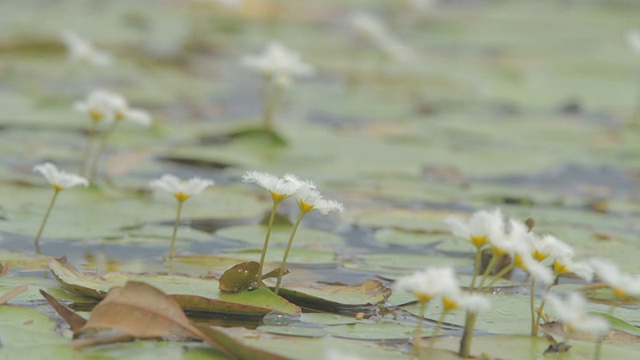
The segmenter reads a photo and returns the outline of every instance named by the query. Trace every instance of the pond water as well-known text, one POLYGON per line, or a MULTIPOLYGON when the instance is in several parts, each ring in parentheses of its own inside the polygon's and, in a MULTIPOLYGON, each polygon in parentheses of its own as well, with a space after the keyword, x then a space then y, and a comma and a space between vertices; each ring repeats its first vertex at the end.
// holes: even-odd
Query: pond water
MULTIPOLYGON (((628 273, 640 273, 640 138, 638 105, 640 58, 626 38, 629 31, 640 26, 636 1, 382 1, 239 0, 236 7, 221 1, 58 1, 32 0, 0 4, 0 200, 0 263, 10 265, 9 273, 0 278, 0 295, 24 283, 31 288, 1 308, 0 337, 5 357, 51 354, 68 359, 69 330, 37 291, 44 289, 86 316, 98 300, 71 289, 76 285, 97 291, 112 280, 87 286, 94 273, 107 278, 115 273, 201 277, 215 281, 231 264, 259 259, 271 203, 270 195, 258 186, 242 183, 242 174, 253 169, 280 175, 289 173, 314 181, 325 196, 345 204, 345 213, 324 215, 312 211, 301 224, 290 256, 285 297, 303 308, 303 314, 244 314, 185 310, 199 324, 224 326, 251 345, 298 359, 314 352, 318 358, 336 358, 329 350, 359 358, 410 358, 412 333, 420 313, 411 294, 390 293, 394 280, 430 265, 452 265, 465 285, 473 271, 474 247, 453 237, 443 220, 450 214, 465 217, 477 210, 501 208, 506 217, 535 220, 534 232, 555 235, 575 248, 576 258, 607 257, 628 273), (99 160, 99 173, 90 187, 61 191, 40 241, 41 255, 35 253, 33 241, 53 192, 33 166, 49 161, 70 172, 78 171, 90 139, 90 119, 72 107, 97 88, 122 93, 132 107, 147 110, 154 119, 148 128, 125 122, 112 133, 99 160), (293 78, 276 101, 271 132, 260 130, 270 85, 241 63, 243 56, 260 54, 271 40, 279 41, 316 69, 312 75, 293 78), (166 262, 175 218, 175 200, 167 193, 151 190, 147 183, 167 172, 185 179, 196 176, 214 180, 217 184, 185 202, 172 272, 166 262), (62 33, 70 30, 110 55, 109 66, 71 59, 62 40, 62 33), (353 24, 357 14, 366 14, 382 23, 383 30, 358 30, 353 24), (81 272, 63 277, 64 268, 49 269, 50 259, 64 257, 81 272), (30 330, 47 337, 30 350, 27 341, 30 330)), ((533 352, 520 351, 528 333, 528 281, 524 272, 516 270, 493 290, 493 310, 478 320, 478 349, 487 349, 503 339, 513 346, 489 351, 491 357, 538 359, 548 345, 542 337, 527 343, 533 352)), ((77 356, 115 357, 225 358, 217 351, 198 342, 139 342, 84 349, 77 356)), ((299 208, 292 199, 278 207, 280 216, 267 256, 267 268, 277 268, 299 208)), ((464 321, 463 311, 448 316, 434 359, 453 357, 464 321)), ((612 359, 636 351, 637 343, 610 340, 603 349, 612 359)), ((615 313, 634 326, 640 325, 633 303, 615 313)), ((571 358, 590 358, 591 343, 577 340, 571 358)), ((585 283, 567 276, 553 292, 564 294, 585 283)), ((429 336, 441 310, 436 305, 428 309, 424 336, 429 336)), ((589 310, 607 312, 607 306, 590 303, 589 310)))

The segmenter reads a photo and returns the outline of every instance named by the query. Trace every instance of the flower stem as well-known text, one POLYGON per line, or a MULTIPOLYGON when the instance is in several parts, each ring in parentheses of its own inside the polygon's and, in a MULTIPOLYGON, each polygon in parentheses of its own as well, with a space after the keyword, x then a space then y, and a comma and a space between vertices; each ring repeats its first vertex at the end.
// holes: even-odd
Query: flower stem
POLYGON ((535 326, 535 332, 537 335, 538 328, 539 328, 543 312, 546 302, 546 298, 554 284, 555 283, 552 283, 546 288, 545 293, 540 304, 538 308, 536 321, 535 326))
POLYGON ((36 253, 39 255, 40 253, 39 240, 43 232, 45 226, 47 222, 52 209, 57 198, 58 194, 58 193, 62 190, 58 188, 54 188, 54 194, 48 207, 40 227, 34 239, 34 244, 36 249, 36 253))
POLYGON ((263 129, 265 133, 269 133, 273 132, 273 120, 275 115, 282 90, 277 84, 275 79, 269 78, 265 78, 265 84, 263 92, 263 104, 262 121, 263 129))
POLYGON ((481 261, 482 252, 481 248, 478 248, 476 253, 475 256, 475 261, 473 274, 470 286, 468 290, 470 293, 474 292, 475 288, 475 283, 479 272, 481 261))
POLYGON ((262 251, 259 265, 258 279, 262 279, 264 263, 270 237, 274 221, 275 221, 276 210, 281 200, 273 198, 273 204, 269 220, 266 234, 262 251))
POLYGON ((94 155, 93 159, 90 163, 89 180, 92 181, 94 180, 97 174, 98 163, 102 153, 103 153, 106 146, 107 140, 111 134, 116 128, 120 121, 120 120, 115 119, 111 125, 102 135, 99 139, 96 151, 94 155))
POLYGON ((176 215, 176 219, 174 227, 170 245, 169 253, 169 257, 170 267, 171 267, 174 254, 175 241, 177 237, 177 233, 180 223, 180 219, 182 207, 184 201, 182 201, 178 200, 178 205, 176 215))
POLYGON ((428 301, 420 301, 420 318, 418 322, 417 326, 414 332, 414 352, 416 352, 421 360, 423 357, 423 352, 421 344, 422 338, 421 333, 427 307, 428 301))
POLYGON ((530 291, 530 302, 531 324, 531 335, 532 337, 536 337, 538 332, 538 329, 536 325, 535 306, 535 280, 532 276, 531 280, 530 291))
POLYGON ((433 330, 429 343, 429 349, 432 349, 435 343, 436 338, 438 335, 444 321, 445 315, 446 317, 447 312, 444 308, 443 311, 439 318, 437 323, 433 330))
POLYGON ((498 255, 495 251, 492 255, 491 259, 487 267, 482 275, 481 281, 478 287, 481 290, 487 278, 498 261, 502 256, 503 255, 498 255))
POLYGON ((296 234, 298 228, 303 218, 307 213, 303 211, 301 211, 293 227, 283 258, 279 271, 277 280, 274 292, 276 295, 278 294, 285 268, 287 259, 292 245, 293 240, 296 234))
POLYGON ((506 266, 502 269, 494 276, 493 277, 492 281, 486 286, 484 288, 480 288, 480 292, 485 292, 489 290, 494 284, 515 267, 515 262, 511 262, 510 264, 506 266))
POLYGON ((93 147, 95 140, 97 132, 97 121, 92 121, 91 126, 88 133, 88 140, 85 152, 83 158, 79 173, 83 176, 87 176, 86 171, 90 166, 93 147))
POLYGON ((464 330, 463 335, 460 342, 460 346, 458 355, 462 358, 468 358, 470 353, 471 344, 473 333, 474 328, 477 317, 477 313, 473 313, 467 310, 466 314, 464 330))

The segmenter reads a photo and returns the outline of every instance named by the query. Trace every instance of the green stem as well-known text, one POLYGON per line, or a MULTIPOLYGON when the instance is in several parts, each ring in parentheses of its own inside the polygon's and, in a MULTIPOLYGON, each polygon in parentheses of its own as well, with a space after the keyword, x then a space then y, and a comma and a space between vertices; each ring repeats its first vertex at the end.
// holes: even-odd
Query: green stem
POLYGON ((416 328, 414 332, 414 352, 416 352, 421 360, 423 357, 423 351, 421 343, 422 339, 421 332, 422 334, 422 328, 428 303, 428 301, 420 302, 420 318, 416 328))
POLYGON ((494 251, 492 255, 491 259, 487 267, 482 275, 482 278, 480 283, 478 287, 481 291, 486 280, 493 268, 501 257, 503 256, 501 255, 497 255, 495 251, 494 251))
POLYGON ((282 86, 276 82, 278 80, 272 77, 270 78, 265 78, 265 84, 263 92, 263 103, 262 122, 264 133, 273 133, 273 122, 280 99, 284 90, 282 86))
POLYGON ((182 207, 184 200, 182 201, 178 200, 178 204, 175 223, 172 236, 170 245, 169 254, 170 264, 172 260, 174 255, 175 241, 177 237, 177 232, 180 225, 180 219, 182 207))
POLYGON ((287 259, 292 245, 293 240, 296 234, 298 228, 303 218, 307 213, 301 210, 300 213, 293 227, 282 261, 278 274, 278 276, 274 292, 276 295, 278 294, 285 268, 287 259))
POLYGON ((473 274, 470 287, 468 290, 470 293, 474 292, 475 288, 475 284, 479 271, 481 262, 482 250, 481 248, 478 248, 476 253, 475 256, 475 261, 473 274))
POLYGON ((260 261, 259 268, 258 279, 262 279, 264 263, 270 237, 274 221, 275 221, 276 210, 279 204, 283 200, 279 199, 273 198, 273 204, 269 220, 266 234, 262 251, 260 261))
POLYGON ((536 325, 535 306, 535 280, 532 276, 531 280, 530 291, 530 302, 531 324, 531 335, 532 337, 536 337, 538 332, 538 329, 536 325))
POLYGON ((483 288, 479 288, 481 292, 485 292, 491 288, 496 282, 502 278, 510 271, 515 267, 515 262, 511 262, 510 264, 506 266, 495 275, 492 280, 488 285, 483 288))
POLYGON ((42 234, 49 217, 52 209, 57 198, 58 194, 58 193, 62 190, 58 188, 54 188, 54 194, 48 207, 40 227, 34 239, 34 243, 38 256, 40 253, 39 240, 42 234))
POLYGON ((92 181, 94 180, 97 174, 97 171, 99 160, 106 146, 107 140, 111 134, 116 128, 120 121, 120 120, 115 119, 111 125, 102 135, 99 140, 96 151, 93 158, 92 162, 89 164, 91 165, 89 173, 89 180, 92 181))
POLYGON ((447 313, 447 312, 443 307, 443 311, 439 318, 437 323, 433 330, 429 343, 429 349, 432 349, 435 343, 436 338, 438 335, 444 321, 444 319, 447 313))
POLYGON ((543 312, 546 302, 546 298, 554 284, 555 283, 552 283, 546 288, 545 293, 538 308, 536 321, 535 325, 535 329, 536 335, 539 328, 543 312))
POLYGON ((88 140, 87 144, 80 169, 79 173, 83 176, 87 176, 86 171, 90 166, 93 144, 94 144, 97 132, 97 121, 92 120, 88 135, 88 140))
POLYGON ((472 313, 467 310, 464 329, 463 335, 460 342, 460 347, 458 355, 462 358, 468 358, 470 353, 471 344, 473 333, 474 328, 477 317, 477 313, 472 313))

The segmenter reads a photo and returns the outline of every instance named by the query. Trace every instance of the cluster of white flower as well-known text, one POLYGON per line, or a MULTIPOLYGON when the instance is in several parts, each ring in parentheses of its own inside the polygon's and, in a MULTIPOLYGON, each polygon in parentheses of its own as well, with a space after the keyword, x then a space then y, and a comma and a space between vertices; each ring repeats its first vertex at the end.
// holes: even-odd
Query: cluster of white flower
POLYGON ((85 101, 77 102, 73 105, 75 109, 80 112, 85 113, 95 122, 99 122, 103 121, 107 123, 111 123, 118 120, 127 120, 143 126, 150 126, 152 119, 148 112, 143 110, 130 107, 126 99, 119 94, 104 90, 95 90, 88 95, 85 101))
POLYGON ((457 309, 466 309, 471 312, 475 313, 489 309, 489 302, 486 297, 478 294, 469 294, 461 291, 456 279, 454 271, 451 267, 429 267, 424 270, 399 278, 395 285, 395 290, 407 292, 414 294, 420 303, 425 303, 437 298, 442 300, 444 311, 449 311, 457 309))
POLYGON ((516 219, 510 219, 506 223, 500 210, 496 209, 492 212, 482 210, 473 214, 469 221, 452 216, 444 219, 450 226, 453 234, 469 241, 479 251, 485 247, 490 247, 494 254, 501 255, 509 255, 513 258, 515 265, 525 270, 536 280, 550 285, 557 276, 567 273, 572 273, 582 278, 586 281, 590 281, 593 276, 593 269, 585 262, 573 262, 574 251, 572 247, 551 235, 540 236, 530 231, 526 224, 516 219), (547 259, 552 259, 555 276, 548 267, 541 263, 547 259))
POLYGON ((290 197, 296 198, 302 212, 308 212, 312 210, 316 210, 325 215, 333 211, 343 212, 344 206, 337 201, 324 199, 314 183, 308 180, 302 180, 292 174, 288 174, 281 178, 275 176, 267 173, 255 171, 248 171, 243 176, 243 181, 249 183, 255 183, 269 191, 274 201, 280 201, 290 197))

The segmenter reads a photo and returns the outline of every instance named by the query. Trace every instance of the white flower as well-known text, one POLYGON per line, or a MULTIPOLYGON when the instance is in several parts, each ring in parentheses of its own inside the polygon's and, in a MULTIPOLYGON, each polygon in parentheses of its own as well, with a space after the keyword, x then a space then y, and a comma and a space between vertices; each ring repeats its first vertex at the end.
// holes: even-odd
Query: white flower
POLYGON ((316 210, 325 215, 333 211, 343 212, 344 208, 343 204, 336 201, 324 199, 321 194, 316 188, 314 183, 310 181, 304 181, 298 180, 299 186, 294 195, 298 201, 301 211, 306 212, 316 210))
POLYGON ((640 296, 640 276, 627 274, 623 272, 613 263, 609 261, 601 259, 591 259, 590 261, 599 279, 604 282, 612 288, 616 296, 622 298, 628 296, 640 296))
POLYGON ((179 202, 183 202, 191 196, 199 193, 209 186, 215 183, 211 180, 207 180, 195 177, 187 181, 184 181, 172 175, 166 174, 159 179, 153 180, 148 184, 153 188, 158 188, 173 194, 179 202))
POLYGON ((241 61, 244 66, 285 85, 287 84, 291 76, 308 76, 313 75, 315 71, 312 66, 302 61, 298 53, 290 50, 277 42, 270 42, 263 54, 256 56, 244 56, 241 61))
POLYGON ((64 31, 62 34, 62 40, 68 48, 70 59, 74 61, 86 61, 94 65, 101 66, 111 65, 112 57, 106 52, 98 49, 87 40, 81 37, 75 33, 70 31, 64 31))
POLYGON ((148 112, 140 109, 132 108, 127 107, 127 108, 121 110, 120 115, 122 120, 127 120, 142 126, 147 127, 151 125, 152 119, 148 112))
POLYGON ((394 285, 394 290, 408 292, 414 294, 420 302, 427 302, 436 297, 448 297, 456 296, 460 291, 453 269, 449 267, 429 267, 424 270, 399 278, 394 285))
POLYGON ((490 306, 490 302, 485 296, 478 294, 461 294, 457 301, 458 308, 465 309, 472 313, 477 313, 489 310, 490 306))
POLYGON ((547 258, 547 257, 565 253, 568 253, 573 251, 571 247, 567 244, 562 241, 551 235, 545 235, 541 238, 535 237, 531 243, 532 255, 536 260, 541 261, 547 258))
POLYGON ((633 51, 637 54, 640 54, 640 29, 635 29, 628 32, 628 42, 631 49, 633 51))
POLYGON ((531 277, 535 280, 546 284, 550 284, 554 282, 555 278, 553 273, 549 267, 545 266, 535 259, 531 253, 531 250, 526 246, 520 248, 517 252, 515 258, 517 266, 527 271, 531 277))
POLYGON ((547 298, 552 305, 559 319, 566 328, 569 334, 575 331, 585 333, 591 334, 595 336, 602 336, 609 330, 609 323, 604 318, 596 316, 591 316, 585 313, 586 302, 582 296, 576 293, 569 293, 568 298, 564 301, 555 296, 551 295, 547 298))
POLYGON ((452 216, 447 217, 444 221, 450 226, 453 235, 466 239, 478 249, 482 248, 486 244, 494 237, 503 236, 504 232, 504 224, 503 217, 499 209, 492 212, 484 211, 478 211, 473 214, 470 220, 466 222, 458 217, 452 216))
POLYGON ((301 184, 299 181, 292 181, 293 177, 289 177, 289 181, 267 173, 255 171, 248 171, 242 176, 243 182, 250 183, 255 183, 260 186, 269 191, 275 201, 280 201, 294 194, 301 184))
POLYGON ((87 187, 89 184, 88 180, 80 176, 62 171, 57 169, 57 167, 51 163, 46 163, 35 166, 33 170, 42 174, 46 179, 57 191, 70 188, 81 185, 87 187))
POLYGON ((127 102, 125 98, 118 94, 104 90, 95 90, 88 95, 85 101, 77 102, 74 104, 74 108, 78 111, 88 114, 92 120, 97 121, 104 120, 108 122, 115 120, 116 112, 121 110, 127 107, 127 102))
POLYGON ((566 273, 572 273, 586 281, 589 282, 593 279, 594 271, 593 267, 588 263, 583 261, 581 262, 573 262, 574 250, 568 245, 556 248, 556 252, 551 254, 554 258, 554 263, 553 267, 556 277, 566 273))
POLYGON ((104 90, 95 90, 89 94, 86 100, 82 102, 78 102, 74 104, 74 108, 78 111, 88 114, 92 120, 97 121, 105 120, 107 122, 112 122, 116 120, 129 120, 143 126, 149 126, 151 122, 151 116, 145 111, 138 109, 130 108, 126 99, 122 96, 116 93, 104 90))

